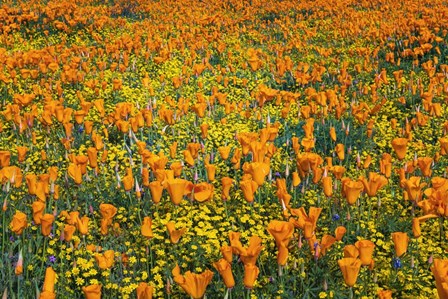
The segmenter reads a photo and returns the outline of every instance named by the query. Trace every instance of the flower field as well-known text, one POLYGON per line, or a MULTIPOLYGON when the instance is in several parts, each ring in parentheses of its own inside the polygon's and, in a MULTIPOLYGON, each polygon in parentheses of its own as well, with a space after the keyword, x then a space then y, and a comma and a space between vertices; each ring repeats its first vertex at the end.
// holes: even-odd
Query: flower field
POLYGON ((6 298, 339 298, 448 298, 448 4, 441 0, 316 0, 312 1, 226 0, 145 1, 141 0, 7 1, 0 6, 0 140, 1 226, 0 295, 6 298))

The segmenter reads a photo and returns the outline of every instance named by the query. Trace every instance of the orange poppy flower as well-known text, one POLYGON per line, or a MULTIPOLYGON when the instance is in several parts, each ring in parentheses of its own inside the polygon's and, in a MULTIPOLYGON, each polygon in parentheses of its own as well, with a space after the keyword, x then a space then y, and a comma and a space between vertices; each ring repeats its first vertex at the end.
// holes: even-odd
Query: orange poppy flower
POLYGON ((233 258, 233 250, 231 246, 222 246, 220 249, 221 252, 223 257, 227 262, 231 263, 233 258))
POLYGON ((322 179, 323 189, 325 196, 330 197, 333 195, 333 189, 332 178, 328 176, 324 176, 322 179))
POLYGON ((364 189, 369 197, 371 197, 376 196, 377 192, 388 183, 388 181, 386 177, 382 176, 377 173, 373 172, 369 172, 369 181, 364 177, 360 177, 359 180, 363 183, 364 187, 364 189))
POLYGON ((80 218, 78 216, 76 223, 77 228, 81 235, 85 235, 88 234, 88 225, 90 220, 89 217, 85 216, 84 216, 80 218))
POLYGON ((36 201, 32 203, 33 217, 33 221, 36 225, 40 225, 41 223, 41 219, 43 215, 45 208, 45 203, 44 203, 40 201, 36 201))
POLYGON ((243 192, 244 197, 245 199, 248 203, 252 203, 253 202, 255 198, 254 195, 257 190, 259 185, 254 181, 251 179, 247 180, 244 180, 240 182, 240 187, 243 192))
POLYGON ((143 222, 141 226, 141 233, 144 237, 149 238, 147 239, 153 238, 152 223, 152 221, 150 217, 146 216, 145 218, 144 216, 143 222))
POLYGON ((359 252, 358 248, 354 245, 346 245, 343 250, 345 259, 346 258, 357 258, 359 256, 359 252))
POLYGON ((10 224, 11 231, 15 233, 17 235, 21 235, 23 231, 27 226, 27 215, 22 212, 17 210, 13 217, 13 218, 10 224))
POLYGON ((173 204, 178 205, 180 204, 182 200, 186 190, 188 181, 184 179, 177 178, 175 179, 171 179, 167 180, 167 190, 170 196, 170 198, 173 203, 173 204))
POLYGON ((102 289, 102 285, 94 284, 95 285, 91 285, 82 287, 82 290, 84 294, 86 299, 101 299, 102 289))
POLYGON ((45 272, 45 276, 43 285, 42 290, 43 292, 47 292, 54 293, 54 287, 56 279, 56 274, 52 267, 47 267, 45 272))
POLYGON ((345 149, 344 144, 339 143, 339 144, 336 145, 335 150, 336 153, 338 157, 341 161, 345 159, 345 149))
POLYGON ((115 254, 114 250, 108 250, 101 254, 96 252, 94 256, 97 262, 99 268, 104 270, 107 269, 111 268, 114 264, 115 260, 115 254))
POLYGON ((291 238, 294 232, 294 226, 291 222, 272 220, 268 225, 267 229, 270 234, 274 237, 278 251, 277 259, 277 263, 282 266, 286 264, 287 259, 289 251, 288 250, 288 245, 291 238))
POLYGON ((25 161, 27 152, 28 152, 28 148, 23 146, 18 146, 17 148, 18 156, 18 160, 20 163, 24 161, 25 161))
POLYGON ((394 150, 399 160, 403 160, 405 158, 407 149, 407 144, 409 140, 405 138, 396 138, 392 140, 392 147, 394 150))
POLYGON ((55 218, 53 215, 54 214, 45 214, 41 217, 40 222, 41 220, 41 231, 43 236, 49 236, 51 232, 53 223, 55 218))
POLYGON ((82 182, 82 177, 81 166, 73 163, 70 163, 70 164, 67 171, 68 171, 69 176, 74 180, 76 184, 80 185, 82 182))
POLYGON ((235 286, 235 282, 234 277, 232 273, 231 265, 226 259, 222 258, 217 262, 213 263, 213 265, 217 271, 218 271, 222 278, 224 283, 227 288, 232 288, 235 286))
POLYGON ((377 295, 378 293, 378 298, 381 299, 392 299, 392 290, 378 290, 377 295))
POLYGON ((214 187, 213 185, 205 182, 204 182, 194 185, 193 192, 193 196, 196 201, 200 202, 204 202, 212 199, 213 195, 214 187))
POLYGON ((355 243, 356 248, 357 248, 359 253, 359 257, 361 261, 363 266, 367 266, 371 264, 372 262, 372 258, 373 252, 375 245, 372 241, 368 240, 360 240, 355 243))
POLYGON ((397 257, 400 257, 407 252, 407 250, 409 239, 407 233, 401 232, 396 232, 392 233, 392 239, 394 243, 395 252, 397 257))
POLYGON ((352 287, 356 284, 356 282, 360 269, 362 263, 361 260, 354 258, 343 258, 339 260, 338 259, 338 264, 343 275, 344 279, 345 282, 347 286, 352 287))
POLYGON ((294 226, 303 230, 305 239, 309 239, 313 236, 317 223, 317 221, 322 210, 322 208, 310 207, 309 209, 309 213, 307 214, 304 207, 297 209, 291 209, 291 215, 298 217, 297 220, 290 217, 290 221, 294 226))
MULTIPOLYGON (((264 182, 266 177, 269 173, 270 171, 270 167, 268 163, 258 162, 255 162, 251 163, 246 164, 245 162, 245 165, 247 165, 247 169, 245 169, 245 172, 250 173, 253 179, 257 184, 259 186, 263 185, 264 182)), ((243 170, 245 168, 244 164, 243 166, 243 170)))
POLYGON ((172 271, 173 277, 175 282, 180 285, 185 292, 190 296, 195 299, 199 299, 203 297, 205 293, 206 288, 211 281, 213 276, 213 271, 207 270, 200 274, 193 273, 188 271, 183 275, 181 275, 179 266, 177 265, 172 271))
POLYGON ((346 199, 348 204, 350 205, 354 205, 359 197, 364 188, 364 186, 362 182, 358 181, 354 181, 348 178, 343 178, 342 181, 342 191, 343 195, 346 199))
POLYGON ((0 152, 0 167, 5 167, 9 166, 10 162, 10 159, 11 155, 10 151, 2 150, 0 152))
POLYGON ((65 241, 70 242, 72 240, 74 232, 76 231, 76 227, 74 225, 66 224, 65 224, 63 232, 64 238, 65 241))
POLYGON ((251 289, 254 287, 254 284, 258 277, 259 273, 259 268, 253 264, 245 264, 244 267, 244 274, 243 283, 246 288, 251 289))
POLYGON ((434 276, 437 290, 439 297, 439 298, 444 299, 448 298, 448 260, 436 259, 434 259, 434 262, 432 268, 431 266, 431 270, 434 276))
POLYGON ((335 237, 336 241, 341 241, 347 230, 346 229, 344 226, 338 226, 335 230, 335 237))
POLYGON ((152 299, 154 291, 154 287, 151 285, 149 285, 145 282, 140 282, 136 290, 137 295, 137 299, 152 299))
POLYGON ((172 244, 177 244, 179 241, 181 237, 186 231, 188 229, 184 228, 177 230, 175 228, 175 223, 171 221, 166 224, 170 237, 170 240, 172 244))

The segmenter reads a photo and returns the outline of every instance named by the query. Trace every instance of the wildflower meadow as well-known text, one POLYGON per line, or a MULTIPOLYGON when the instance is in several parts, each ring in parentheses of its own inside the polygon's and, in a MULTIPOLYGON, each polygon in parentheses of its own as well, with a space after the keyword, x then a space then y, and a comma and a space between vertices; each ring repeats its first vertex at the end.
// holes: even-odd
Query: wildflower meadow
POLYGON ((0 3, 0 228, 0 295, 4 299, 47 298, 195 298, 307 298, 448 298, 448 3, 443 0, 206 0, 72 0, 5 0, 0 3))

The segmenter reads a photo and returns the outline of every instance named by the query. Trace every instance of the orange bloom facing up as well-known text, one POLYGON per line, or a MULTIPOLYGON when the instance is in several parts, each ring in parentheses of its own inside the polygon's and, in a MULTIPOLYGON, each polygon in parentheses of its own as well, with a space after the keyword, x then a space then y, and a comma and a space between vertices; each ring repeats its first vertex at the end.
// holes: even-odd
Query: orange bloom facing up
POLYGON ((253 202, 255 198, 254 195, 257 190, 259 185, 254 181, 251 179, 247 179, 249 180, 244 180, 240 182, 240 187, 243 192, 244 198, 245 198, 247 202, 251 203, 253 202))
POLYGON ((177 179, 171 179, 167 181, 167 189, 173 204, 178 205, 180 204, 183 198, 187 185, 187 181, 184 179, 175 178, 177 179))
POLYGON ((404 159, 406 155, 408 139, 404 138, 396 138, 392 140, 392 147, 394 150, 399 160, 403 160, 404 159))
POLYGON ((244 267, 244 276, 243 283, 246 288, 251 289, 252 289, 257 278, 259 274, 259 268, 256 266, 252 264, 245 264, 244 267))
POLYGON ((115 254, 114 250, 108 250, 103 253, 104 254, 97 253, 95 254, 95 258, 98 264, 98 267, 101 269, 107 269, 111 268, 114 264, 115 260, 115 254))
POLYGON ((362 263, 361 260, 354 258, 343 258, 339 260, 338 259, 338 264, 343 275, 344 279, 345 282, 347 286, 352 287, 355 285, 360 269, 362 263))
POLYGON ((149 285, 145 282, 140 282, 136 290, 137 295, 137 299, 152 299, 154 290, 154 287, 150 285, 149 285))
POLYGON ((381 299, 392 299, 392 291, 390 290, 378 290, 378 298, 381 299))
POLYGON ((369 197, 371 197, 376 196, 377 192, 388 183, 388 182, 387 178, 383 176, 378 174, 379 173, 370 172, 369 174, 369 178, 368 182, 367 179, 363 177, 360 177, 359 181, 363 182, 364 188, 364 189, 369 197))
POLYGON ((395 252, 397 257, 400 257, 407 252, 407 250, 409 239, 407 233, 401 232, 396 232, 392 233, 392 239, 394 243, 395 252))
POLYGON ((21 235, 23 231, 27 226, 27 215, 20 211, 16 211, 15 215, 14 215, 12 220, 10 224, 11 230, 13 232, 18 235, 21 235))
POLYGON ((338 226, 335 230, 335 237, 336 241, 341 241, 347 230, 346 229, 344 226, 338 226))
POLYGON ((232 275, 231 265, 225 258, 221 259, 217 262, 213 263, 213 265, 220 274, 226 287, 228 288, 232 288, 235 286, 235 282, 233 274, 232 275))
POLYGON ((435 278, 438 294, 440 299, 447 299, 448 297, 448 260, 435 259, 432 268, 431 266, 431 270, 435 278))
POLYGON ((363 183, 359 181, 354 181, 348 178, 343 178, 342 181, 342 191, 343 195, 346 199, 349 205, 354 205, 359 197, 364 188, 363 183))
POLYGON ((359 257, 361 261, 363 266, 367 266, 371 264, 372 260, 373 253, 375 245, 372 241, 368 240, 360 240, 355 243, 355 245, 359 252, 359 257))
POLYGON ((203 182, 195 185, 193 189, 193 196, 195 200, 202 203, 212 199, 213 195, 214 187, 213 185, 205 182, 203 182))
POLYGON ((49 236, 51 232, 52 228, 52 225, 54 221, 55 216, 54 218, 53 214, 44 214, 41 219, 41 229, 42 235, 47 236, 49 236))
POLYGON ((207 269, 206 271, 200 274, 193 273, 188 271, 183 275, 181 275, 179 266, 177 265, 172 271, 173 277, 175 282, 181 286, 184 291, 194 299, 199 299, 203 297, 205 293, 206 288, 211 281, 213 276, 213 272, 207 269))
POLYGON ((297 209, 291 209, 291 214, 299 218, 296 220, 291 218, 290 221, 294 226, 303 230, 304 235, 305 239, 309 239, 313 236, 317 223, 319 217, 322 210, 322 208, 312 207, 309 208, 309 213, 307 214, 304 207, 297 209))
POLYGON ((149 183, 149 187, 151 195, 151 198, 154 203, 154 204, 158 204, 161 200, 163 192, 164 189, 162 183, 161 185, 160 181, 154 181, 149 183))
POLYGON ((149 216, 145 216, 147 217, 144 217, 143 222, 141 228, 141 234, 145 237, 149 239, 153 237, 152 225, 152 221, 150 217, 149 216))
POLYGON ((269 224, 267 229, 270 234, 274 237, 278 251, 277 260, 278 264, 284 266, 286 263, 289 251, 288 250, 288 245, 294 231, 294 226, 292 223, 284 221, 273 220, 269 224))
POLYGON ((82 287, 82 290, 84 294, 86 299, 101 299, 101 292, 102 286, 100 285, 94 284, 96 285, 91 285, 82 287))
POLYGON ((172 244, 177 244, 179 241, 182 235, 186 232, 186 228, 184 228, 177 230, 175 228, 175 223, 171 221, 166 224, 170 237, 170 240, 172 244))

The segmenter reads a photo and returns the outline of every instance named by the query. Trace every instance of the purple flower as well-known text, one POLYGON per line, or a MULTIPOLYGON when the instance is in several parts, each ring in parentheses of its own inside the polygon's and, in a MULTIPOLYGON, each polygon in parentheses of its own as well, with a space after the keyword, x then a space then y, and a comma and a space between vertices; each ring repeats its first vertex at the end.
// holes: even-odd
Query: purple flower
POLYGON ((334 221, 338 221, 340 218, 341 217, 337 214, 335 214, 332 216, 332 220, 334 221))
POLYGON ((397 257, 393 259, 393 267, 394 269, 398 269, 402 267, 402 265, 401 260, 397 257))
POLYGON ((51 255, 48 257, 49 263, 55 263, 56 261, 56 257, 53 255, 51 255))

